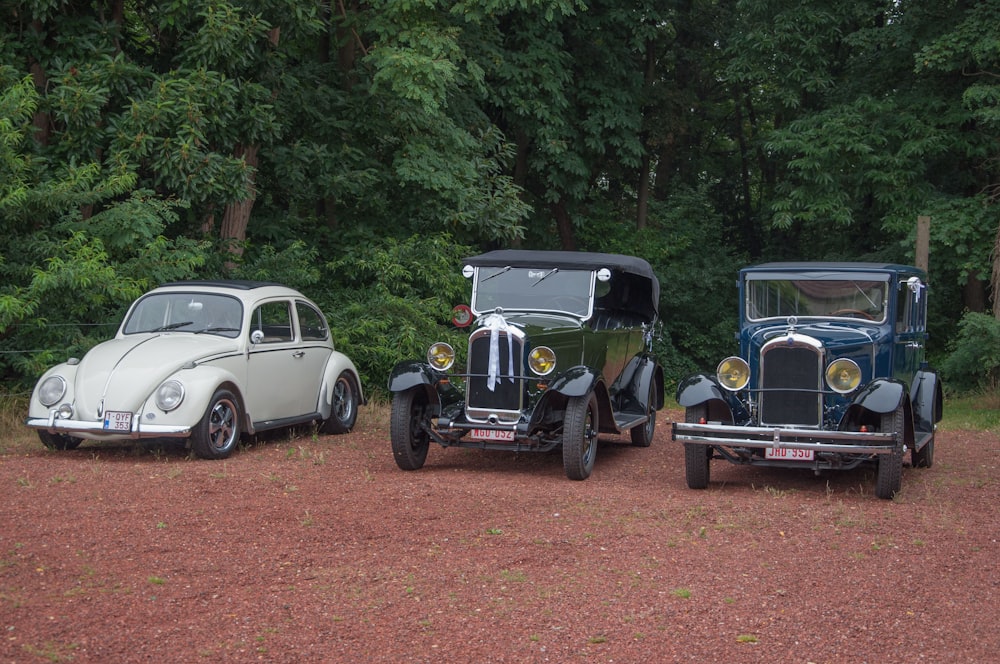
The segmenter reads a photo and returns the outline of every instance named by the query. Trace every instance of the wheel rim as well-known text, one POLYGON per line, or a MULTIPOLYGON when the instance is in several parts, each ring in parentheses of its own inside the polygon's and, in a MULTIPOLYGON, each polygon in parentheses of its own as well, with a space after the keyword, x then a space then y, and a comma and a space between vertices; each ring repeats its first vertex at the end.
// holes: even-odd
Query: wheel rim
POLYGON ((352 416, 354 404, 353 397, 352 388, 347 379, 342 377, 335 385, 333 399, 333 406, 336 417, 341 421, 346 421, 352 416))
POLYGON ((230 400, 221 400, 213 406, 209 424, 209 440, 215 449, 226 449, 234 442, 237 430, 235 424, 235 405, 230 400))

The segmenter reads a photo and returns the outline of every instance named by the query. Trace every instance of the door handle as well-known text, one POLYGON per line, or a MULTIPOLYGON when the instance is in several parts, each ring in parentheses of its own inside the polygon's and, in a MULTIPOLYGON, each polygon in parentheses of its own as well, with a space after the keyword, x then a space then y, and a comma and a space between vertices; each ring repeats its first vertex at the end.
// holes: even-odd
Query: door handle
POLYGON ((293 353, 293 358, 300 358, 304 356, 305 355, 304 351, 297 351, 293 353))

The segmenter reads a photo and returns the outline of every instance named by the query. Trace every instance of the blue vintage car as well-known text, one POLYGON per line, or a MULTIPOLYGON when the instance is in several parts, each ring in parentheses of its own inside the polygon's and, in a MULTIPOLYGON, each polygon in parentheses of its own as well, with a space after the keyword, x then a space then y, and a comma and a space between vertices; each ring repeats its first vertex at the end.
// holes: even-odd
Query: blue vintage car
POLYGON ((854 468, 866 464, 876 466, 875 495, 889 500, 900 490, 904 455, 909 449, 913 467, 931 467, 933 460, 935 426, 942 414, 942 385, 925 360, 928 279, 921 269, 905 265, 851 262, 792 262, 762 264, 739 271, 739 355, 722 359, 714 375, 700 374, 688 377, 678 386, 677 402, 685 408, 685 421, 673 423, 673 439, 684 444, 686 480, 691 489, 704 489, 709 485, 711 459, 724 459, 735 464, 804 468, 820 471, 854 468))

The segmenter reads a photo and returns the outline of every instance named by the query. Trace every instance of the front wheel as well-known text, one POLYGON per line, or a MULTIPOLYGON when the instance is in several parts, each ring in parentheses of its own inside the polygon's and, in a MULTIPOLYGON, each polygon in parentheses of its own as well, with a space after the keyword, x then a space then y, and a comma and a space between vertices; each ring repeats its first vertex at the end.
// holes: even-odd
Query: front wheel
POLYGON ((564 467, 567 477, 574 480, 586 480, 593 470, 598 443, 598 405, 596 395, 591 393, 587 395, 569 398, 566 406, 562 444, 564 467))
POLYGON ((892 499, 901 487, 902 466, 903 462, 904 410, 901 405, 894 412, 882 414, 880 431, 884 433, 893 433, 895 436, 893 452, 878 457, 875 491, 877 497, 883 499, 892 499))
POLYGON ((54 450, 72 450, 78 447, 81 443, 83 439, 64 434, 54 434, 47 431, 39 430, 38 433, 40 440, 46 448, 54 450))
POLYGON ((397 466, 403 470, 418 470, 424 465, 429 447, 429 436, 427 432, 430 422, 428 415, 428 400, 426 392, 420 388, 394 393, 391 410, 390 431, 392 450, 397 466))
POLYGON ((344 371, 338 377, 333 387, 331 402, 331 416, 320 425, 320 432, 334 434, 342 434, 349 433, 355 424, 358 412, 359 398, 359 391, 356 379, 349 371, 344 371))
POLYGON ((653 439, 656 425, 656 390, 655 383, 650 385, 646 412, 647 420, 644 425, 635 427, 630 430, 632 445, 638 447, 649 447, 653 439))
POLYGON ((219 389, 214 394, 202 419, 194 428, 191 439, 192 450, 198 457, 206 459, 224 459, 231 455, 239 440, 241 432, 241 417, 237 399, 229 390, 219 389))
MULTIPOLYGON (((712 448, 706 445, 694 443, 684 443, 685 459, 685 472, 687 485, 691 489, 706 489, 709 483, 710 475, 710 463, 712 448)), ((685 413, 685 423, 701 423, 707 416, 707 408, 704 404, 686 408, 685 413)))

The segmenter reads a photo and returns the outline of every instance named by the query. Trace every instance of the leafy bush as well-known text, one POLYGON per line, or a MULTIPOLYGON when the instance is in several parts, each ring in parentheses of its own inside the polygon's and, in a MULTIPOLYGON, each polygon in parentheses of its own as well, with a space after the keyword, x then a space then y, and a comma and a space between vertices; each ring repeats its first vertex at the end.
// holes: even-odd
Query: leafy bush
POLYGON ((941 372, 946 386, 950 389, 960 392, 985 389, 994 390, 1000 387, 1000 321, 990 315, 968 311, 959 322, 959 332, 950 346, 950 352, 941 366, 941 372))

